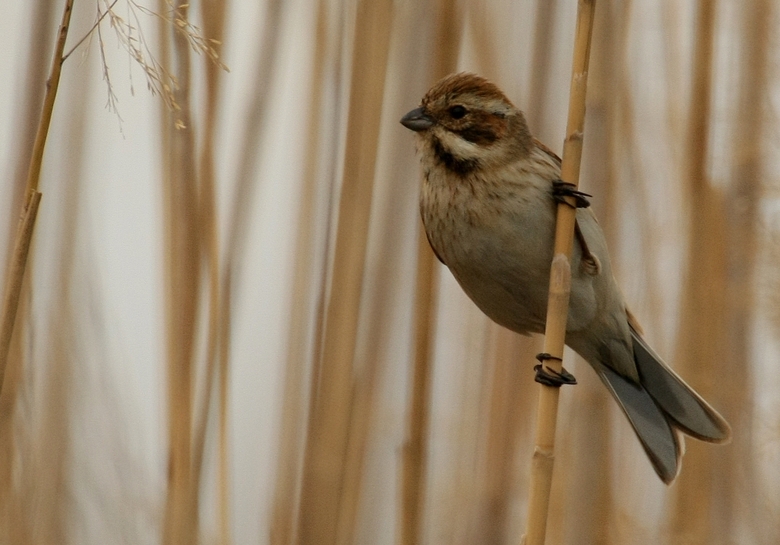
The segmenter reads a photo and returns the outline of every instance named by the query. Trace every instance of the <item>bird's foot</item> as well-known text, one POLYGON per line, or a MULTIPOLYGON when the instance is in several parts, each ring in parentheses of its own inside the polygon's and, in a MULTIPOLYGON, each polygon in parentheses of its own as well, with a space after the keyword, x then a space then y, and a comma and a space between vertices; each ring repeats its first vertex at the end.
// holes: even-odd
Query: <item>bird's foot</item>
POLYGON ((558 372, 545 366, 544 363, 546 360, 553 359, 559 360, 561 359, 548 353, 540 353, 535 357, 541 362, 534 367, 535 373, 535 381, 547 386, 554 387, 559 387, 563 385, 573 385, 577 384, 576 378, 570 373, 563 368, 558 372))
POLYGON ((556 180, 552 182, 553 190, 553 197, 556 202, 577 208, 586 208, 590 206, 590 202, 588 198, 593 196, 591 195, 577 190, 574 184, 560 180, 556 180), (575 202, 573 205, 564 197, 570 197, 574 198, 575 202))

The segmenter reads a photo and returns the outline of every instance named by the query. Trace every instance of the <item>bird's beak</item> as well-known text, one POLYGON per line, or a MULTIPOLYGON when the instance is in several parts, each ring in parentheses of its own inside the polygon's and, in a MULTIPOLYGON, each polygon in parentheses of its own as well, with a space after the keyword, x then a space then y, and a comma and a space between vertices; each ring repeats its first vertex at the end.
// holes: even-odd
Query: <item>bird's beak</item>
POLYGON ((425 111, 422 107, 419 107, 407 113, 400 121, 405 127, 416 132, 422 131, 428 129, 434 125, 434 121, 431 117, 427 115, 425 111))

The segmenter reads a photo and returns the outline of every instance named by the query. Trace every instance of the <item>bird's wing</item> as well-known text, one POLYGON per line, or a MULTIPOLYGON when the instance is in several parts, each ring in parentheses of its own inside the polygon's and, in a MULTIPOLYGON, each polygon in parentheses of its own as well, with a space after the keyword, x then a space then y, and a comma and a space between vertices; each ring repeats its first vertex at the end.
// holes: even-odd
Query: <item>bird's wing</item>
POLYGON ((551 157, 551 158, 558 164, 559 168, 562 162, 561 158, 548 147, 544 144, 538 140, 534 138, 533 141, 536 146, 541 150, 551 157))
POLYGON ((639 335, 640 337, 644 335, 644 331, 635 315, 626 307, 626 311, 628 322, 633 331, 639 335))

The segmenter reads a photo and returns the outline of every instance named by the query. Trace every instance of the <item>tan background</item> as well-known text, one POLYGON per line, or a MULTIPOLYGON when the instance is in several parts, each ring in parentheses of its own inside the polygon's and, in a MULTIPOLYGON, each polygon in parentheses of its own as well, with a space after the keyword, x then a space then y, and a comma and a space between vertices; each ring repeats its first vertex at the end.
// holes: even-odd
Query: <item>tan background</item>
MULTIPOLYGON (((65 543, 266 543, 451 544, 518 544, 524 527, 536 392, 531 370, 539 339, 520 339, 482 317, 420 240, 416 195, 420 178, 411 135, 397 122, 439 77, 456 70, 472 70, 493 79, 527 115, 534 135, 559 152, 564 132, 576 1, 195 1, 189 19, 208 37, 218 38, 227 74, 190 49, 172 44, 158 19, 121 0, 112 11, 147 37, 148 53, 179 78, 174 114, 147 90, 145 74, 122 46, 109 20, 65 62, 45 157, 36 235, 0 405, 0 543, 65 543), (428 388, 412 394, 414 361, 430 370, 428 388), (101 42, 117 112, 107 111, 101 42), (424 456, 409 442, 410 414, 416 417, 424 456)), ((568 362, 582 385, 563 390, 549 544, 771 544, 780 542, 780 478, 778 209, 780 84, 777 5, 770 0, 598 1, 592 54, 582 182, 610 239, 616 274, 652 345, 733 424, 735 441, 723 448, 689 441, 681 476, 670 488, 658 481, 626 422, 586 365, 568 362)), ((62 2, 5 2, 0 31, 0 255, 9 255, 62 2)), ((106 3, 77 0, 66 51, 85 35, 106 3)))

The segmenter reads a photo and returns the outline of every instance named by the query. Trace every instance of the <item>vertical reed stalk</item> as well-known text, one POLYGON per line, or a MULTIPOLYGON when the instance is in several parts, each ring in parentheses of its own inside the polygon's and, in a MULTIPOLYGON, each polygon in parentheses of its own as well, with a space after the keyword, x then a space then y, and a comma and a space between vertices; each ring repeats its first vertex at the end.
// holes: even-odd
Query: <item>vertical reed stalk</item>
POLYGON ((342 542, 340 537, 352 531, 347 528, 339 528, 342 510, 350 507, 343 504, 343 490, 350 429, 350 418, 355 394, 353 368, 358 329, 358 321, 379 130, 379 126, 392 21, 392 2, 362 0, 357 5, 350 100, 347 124, 346 147, 330 297, 327 306, 318 387, 314 399, 304 462, 299 528, 300 544, 330 545, 342 542))
POLYGON ((408 437, 405 443, 403 453, 401 500, 401 522, 399 536, 399 545, 416 545, 421 538, 421 531, 426 475, 427 449, 431 379, 431 341, 435 279, 434 274, 434 264, 429 243, 421 229, 418 234, 418 263, 415 295, 414 362, 408 421, 408 437))
MULTIPOLYGON (((168 494, 166 500, 162 541, 166 545, 191 545, 198 541, 197 489, 194 485, 193 456, 193 395, 195 342, 199 309, 201 247, 197 188, 199 183, 195 162, 194 133, 191 122, 190 99, 190 49, 185 37, 178 31, 167 29, 173 45, 173 55, 179 87, 174 92, 175 100, 180 109, 167 113, 165 125, 178 126, 173 130, 168 129, 170 152, 166 177, 166 195, 168 322, 168 404, 169 450, 168 494)), ((178 0, 174 7, 181 16, 185 16, 187 7, 178 0)), ((160 8, 161 12, 169 8, 164 4, 160 8)))
MULTIPOLYGON (((25 445, 31 456, 18 466, 24 479, 18 485, 28 503, 24 522, 38 543, 67 543, 73 521, 69 519, 72 504, 71 485, 73 478, 73 452, 79 439, 71 424, 74 420, 74 396, 80 391, 79 376, 83 370, 78 357, 83 340, 84 316, 78 295, 83 287, 94 279, 94 268, 86 267, 86 277, 81 274, 79 224, 83 218, 84 168, 87 161, 86 144, 87 109, 92 105, 89 78, 80 78, 68 86, 68 92, 60 101, 68 136, 68 159, 59 164, 58 173, 68 186, 60 188, 58 223, 55 233, 50 231, 46 234, 56 239, 54 254, 43 258, 35 267, 45 264, 56 271, 54 283, 58 288, 44 320, 45 331, 32 353, 42 350, 45 376, 30 386, 22 396, 39 390, 41 416, 33 427, 32 441, 25 445)), ((37 325, 31 328, 34 335, 37 325)))
MULTIPOLYGON (((240 270, 247 243, 247 234, 254 192, 258 185, 256 176, 257 160, 261 155, 258 151, 261 147, 268 113, 271 109, 269 105, 270 91, 276 66, 281 35, 282 0, 270 0, 264 3, 264 9, 257 32, 259 38, 256 50, 256 65, 253 70, 254 79, 250 85, 253 90, 251 101, 248 107, 243 131, 238 140, 240 144, 234 195, 227 218, 229 222, 221 279, 221 316, 219 390, 221 400, 227 400, 228 390, 228 362, 231 351, 231 338, 228 334, 232 317, 235 271, 240 270)), ((228 490, 227 455, 227 405, 220 401, 220 474, 220 492, 221 499, 220 531, 221 539, 229 541, 227 504, 228 490)), ((272 522, 271 535, 272 545, 278 544, 273 538, 275 529, 272 522)))
POLYGON ((558 11, 558 1, 543 1, 536 4, 536 10, 531 70, 529 81, 532 87, 526 110, 527 120, 532 131, 544 126, 546 118, 546 113, 552 109, 548 99, 549 95, 547 91, 550 84, 550 74, 554 64, 552 58, 554 49, 555 31, 555 18, 558 11))
POLYGON ((517 470, 516 459, 526 454, 520 451, 531 446, 524 439, 531 434, 531 421, 526 416, 533 414, 536 390, 533 382, 527 380, 527 368, 516 363, 537 354, 539 338, 521 336, 496 324, 490 324, 485 362, 492 362, 492 375, 488 381, 487 416, 485 424, 484 475, 481 479, 482 498, 481 513, 477 533, 482 543, 499 544, 512 542, 517 529, 511 522, 513 502, 518 490, 525 488, 526 479, 517 470))
MULTIPOLYGON (((760 253, 759 235, 761 198, 764 190, 763 181, 767 178, 763 162, 767 137, 766 106, 769 88, 770 47, 777 11, 774 0, 753 0, 744 4, 740 30, 744 45, 740 49, 741 58, 736 107, 733 114, 734 132, 731 145, 732 161, 731 180, 725 202, 730 204, 728 213, 729 245, 728 251, 729 285, 726 294, 728 313, 726 326, 729 341, 726 355, 715 362, 711 372, 729 374, 734 361, 742 361, 751 351, 750 340, 758 301, 755 294, 756 266, 760 253)), ((760 488, 762 477, 756 470, 755 449, 760 442, 752 431, 756 416, 755 362, 751 363, 729 380, 729 388, 718 388, 719 401, 714 400, 732 423, 735 437, 731 445, 716 462, 719 479, 715 532, 727 541, 735 539, 730 530, 739 527, 744 516, 756 539, 766 536, 767 542, 780 542, 780 531, 772 518, 764 515, 765 506, 761 495, 753 492, 760 488)))
MULTIPOLYGON (((542 385, 540 391, 534 455, 532 465, 526 540, 526 545, 543 545, 545 539, 554 457, 554 447, 559 393, 559 389, 542 385)), ((544 351, 560 360, 549 360, 544 364, 560 373, 564 347, 571 281, 570 261, 573 245, 575 208, 563 203, 558 205, 553 259, 551 269, 544 351)), ((595 0, 579 0, 578 7, 567 128, 564 143, 561 176, 562 180, 578 186, 584 127, 586 89, 592 30, 595 10, 595 0)))
MULTIPOLYGON (((220 544, 227 545, 230 541, 229 509, 228 500, 229 488, 227 429, 227 395, 228 361, 220 347, 230 334, 228 321, 222 319, 221 314, 223 310, 219 258, 220 254, 215 181, 214 153, 220 90, 221 66, 208 61, 205 65, 206 75, 205 82, 206 86, 202 145, 199 160, 199 207, 200 241, 204 256, 208 278, 208 311, 203 396, 194 430, 193 489, 197 506, 205 453, 208 416, 214 405, 214 382, 219 378, 219 388, 217 392, 217 423, 218 431, 216 488, 217 522, 220 544)), ((222 43, 228 0, 213 0, 202 3, 204 33, 218 43, 222 43)))
MULTIPOLYGON (((595 543, 607 545, 619 534, 613 515, 616 509, 612 492, 615 461, 612 440, 616 429, 611 398, 595 374, 585 372, 578 375, 580 386, 570 393, 568 411, 560 416, 568 421, 566 439, 557 456, 562 463, 556 467, 549 518, 565 517, 568 524, 551 526, 547 538, 552 543, 595 543)), ((613 30, 630 26, 623 20, 626 8, 621 1, 620 6, 601 3, 598 17, 594 24, 588 87, 588 113, 589 155, 583 158, 583 174, 598 199, 592 203, 611 248, 618 248, 620 240, 618 229, 618 156, 615 147, 621 136, 630 139, 630 134, 621 135, 621 129, 615 122, 617 111, 625 101, 624 86, 618 82, 624 76, 622 50, 618 45, 627 33, 613 30)), ((612 270, 617 270, 613 261, 612 270)))
MULTIPOLYGON (((716 13, 717 2, 702 0, 698 2, 697 23, 693 56, 693 76, 688 137, 689 147, 685 164, 690 206, 688 261, 680 332, 678 340, 678 367, 705 399, 712 399, 714 384, 710 366, 723 355, 726 347, 725 306, 727 250, 723 241, 727 239, 725 221, 725 205, 721 191, 711 184, 708 169, 708 156, 710 143, 716 13)), ((693 544, 713 543, 712 519, 714 478, 712 448, 691 441, 687 448, 685 468, 675 484, 675 507, 671 523, 674 539, 693 544)))
POLYGON ((279 450, 270 526, 270 545, 295 545, 297 505, 303 447, 303 435, 300 430, 305 429, 306 410, 305 379, 307 367, 317 347, 306 341, 311 324, 312 302, 320 288, 315 268, 316 247, 322 239, 317 236, 317 199, 322 180, 320 162, 326 150, 328 138, 323 137, 323 109, 326 69, 331 66, 334 41, 328 31, 328 17, 326 1, 317 0, 315 29, 313 75, 307 111, 309 121, 304 146, 304 169, 302 178, 301 203, 298 213, 291 309, 289 315, 289 329, 278 443, 279 450))
MULTIPOLYGON (((0 543, 11 543, 23 545, 33 542, 28 530, 32 521, 24 517, 30 512, 26 499, 29 487, 13 486, 19 466, 15 452, 19 452, 22 443, 30 437, 31 430, 25 429, 21 434, 13 428, 17 425, 16 412, 18 390, 25 374, 23 344, 24 330, 21 326, 12 336, 6 357, 11 363, 0 376, 0 381, 3 385, 0 395, 0 543)), ((8 206, 9 210, 24 210, 27 193, 25 185, 33 151, 33 145, 40 121, 40 111, 47 89, 41 83, 46 77, 51 45, 54 40, 50 35, 52 23, 55 17, 55 5, 51 3, 36 3, 32 13, 32 27, 27 45, 29 54, 24 85, 17 90, 17 103, 20 111, 15 133, 17 141, 13 180, 13 196, 8 206)), ((31 241, 31 233, 18 237, 18 229, 31 230, 33 225, 31 218, 36 215, 30 209, 39 207, 41 197, 39 192, 23 214, 30 217, 21 219, 15 214, 9 214, 6 219, 8 243, 5 257, 9 264, 5 279, 18 274, 10 271, 14 264, 14 257, 25 252, 17 252, 15 240, 31 241)), ((24 297, 17 312, 25 313, 24 297)))
POLYGON ((2 321, 0 333, 0 393, 2 388, 16 315, 22 290, 22 285, 33 234, 35 222, 42 195, 39 191, 29 192, 18 227, 17 235, 8 273, 8 277, 3 305, 2 321))
MULTIPOLYGON (((434 257, 424 231, 420 225, 417 243, 417 265, 414 310, 414 355, 408 417, 408 429, 403 451, 401 483, 401 504, 398 539, 399 545, 415 545, 420 542, 425 498, 428 430, 430 406, 432 364, 431 351, 435 302, 436 282, 434 257)), ((456 70, 462 22, 456 6, 449 2, 439 1, 436 5, 436 40, 437 48, 434 54, 434 81, 456 70)))
POLYGON ((68 33, 74 0, 66 0, 55 49, 39 124, 33 148, 26 184, 26 196, 7 276, 0 322, 0 393, 1 391, 19 302, 26 265, 41 195, 38 190, 44 152, 61 75, 63 52, 68 33))
POLYGON ((218 431, 217 500, 218 509, 217 516, 218 545, 230 545, 232 538, 230 510, 230 494, 229 437, 228 403, 229 387, 229 339, 232 323, 228 305, 224 302, 230 295, 230 281, 223 278, 220 291, 221 299, 221 307, 219 328, 218 377, 219 375, 218 392, 219 399, 218 414, 219 427, 218 431))
MULTIPOLYGON (((7 181, 13 184, 11 197, 6 204, 9 210, 23 210, 27 195, 26 188, 27 175, 29 171, 36 134, 40 120, 41 109, 47 89, 47 85, 40 85, 46 80, 52 46, 58 36, 50 36, 51 29, 55 16, 60 14, 55 3, 48 2, 28 3, 31 7, 31 28, 28 39, 23 49, 29 52, 24 77, 20 77, 13 101, 16 111, 16 120, 13 124, 15 133, 13 172, 7 181)), ((6 228, 3 233, 9 238, 4 262, 10 262, 14 245, 14 239, 19 221, 19 214, 8 214, 4 221, 6 228)))

